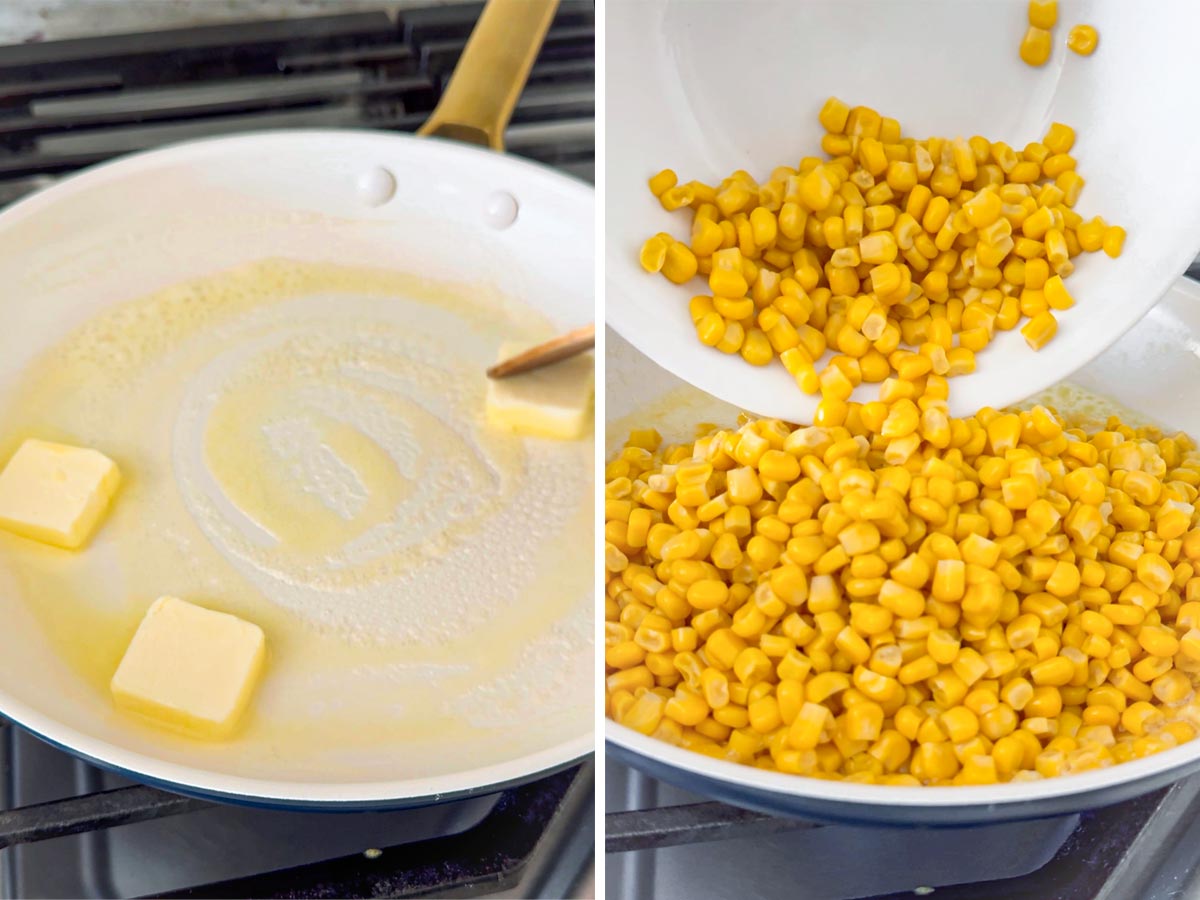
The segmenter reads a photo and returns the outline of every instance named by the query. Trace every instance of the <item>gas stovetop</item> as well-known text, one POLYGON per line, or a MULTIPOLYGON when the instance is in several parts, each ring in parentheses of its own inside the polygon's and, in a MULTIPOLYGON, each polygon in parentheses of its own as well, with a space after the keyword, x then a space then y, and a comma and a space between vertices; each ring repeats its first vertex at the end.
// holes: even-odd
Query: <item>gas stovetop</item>
MULTIPOLYGON (((152 32, 0 46, 0 203, 9 202, 63 174, 126 153, 189 139, 263 129, 335 127, 415 131, 436 104, 482 8, 481 2, 406 9, 395 18, 384 11, 193 27, 152 32)), ((560 6, 505 136, 509 152, 547 163, 589 181, 594 174, 594 4, 585 0, 566 0, 560 6)))
POLYGON ((756 813, 694 796, 611 760, 606 762, 606 895, 613 900, 691 900, 696 897, 789 898, 796 900, 833 900, 931 897, 943 900, 1162 900, 1200 896, 1200 775, 1112 807, 1051 819, 963 828, 905 829, 823 824, 756 813))
MULTIPOLYGON (((121 897, 154 896, 294 897, 476 895, 523 897, 587 896, 593 848, 593 770, 590 762, 499 794, 416 810, 382 813, 326 814, 269 811, 205 803, 134 784, 79 761, 0 719, 0 897, 121 897)), ((275 128, 344 127, 414 131, 436 104, 483 4, 460 4, 410 9, 394 17, 382 11, 242 23, 0 47, 0 206, 74 171, 121 154, 194 138, 275 128)), ((590 181, 594 171, 594 10, 591 2, 562 2, 505 138, 508 150, 590 181)))

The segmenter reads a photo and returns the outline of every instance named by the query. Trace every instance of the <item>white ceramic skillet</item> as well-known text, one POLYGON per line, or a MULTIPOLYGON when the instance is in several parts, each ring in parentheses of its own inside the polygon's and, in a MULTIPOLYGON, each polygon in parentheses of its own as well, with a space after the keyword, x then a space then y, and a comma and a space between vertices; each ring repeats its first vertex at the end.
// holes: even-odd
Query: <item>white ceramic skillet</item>
POLYGON ((1192 39, 1200 25, 1200 6, 1188 0, 1168 0, 1149 7, 1117 0, 1061 0, 1050 62, 1035 70, 1018 59, 1018 46, 1027 24, 1025 3, 1014 0, 781 0, 689 2, 685 0, 613 0, 606 13, 606 320, 617 332, 665 368, 706 392, 756 413, 809 422, 816 400, 798 392, 780 364, 757 368, 698 343, 687 312, 687 299, 708 289, 702 278, 680 287, 643 271, 636 260, 642 241, 661 230, 687 240, 691 223, 684 213, 666 213, 647 189, 646 178, 667 166, 682 179, 715 183, 739 167, 762 179, 777 165, 793 164, 819 147, 817 112, 830 94, 898 119, 909 136, 984 134, 1019 148, 1042 137, 1051 121, 1066 122, 1078 131, 1073 154, 1087 183, 1077 210, 1127 227, 1126 251, 1116 262, 1099 253, 1083 259, 1068 284, 1078 306, 1060 316, 1060 332, 1048 351, 1032 354, 1017 331, 1002 334, 979 358, 975 376, 955 381, 950 405, 957 414, 1011 403, 1061 380, 1102 351, 1142 317, 1186 267, 1200 245, 1200 124, 1179 113, 1188 88, 1200 81, 1200 59, 1192 39), (1066 50, 1067 30, 1081 21, 1095 25, 1101 38, 1095 54, 1085 59, 1066 50))
MULTIPOLYGON (((0 213, 0 283, 5 284, 5 326, 0 331, 0 399, 7 410, 46 351, 134 298, 266 258, 389 270, 431 302, 409 302, 402 285, 389 311, 379 296, 338 296, 349 322, 366 322, 361 333, 344 335, 329 298, 290 297, 306 347, 394 341, 407 328, 428 330, 429 367, 447 383, 480 375, 470 424, 445 428, 434 441, 419 432, 452 402, 447 395, 405 400, 403 360, 340 360, 356 383, 345 402, 381 438, 449 460, 440 482, 465 494, 448 518, 465 514, 500 481, 494 460, 470 443, 482 423, 482 376, 507 328, 528 329, 524 322, 473 324, 453 311, 512 299, 553 331, 592 321, 593 193, 589 187, 535 164, 445 138, 351 131, 266 132, 195 142, 123 158, 73 176, 0 213), (438 312, 439 283, 460 302, 438 312), (439 369, 441 345, 451 346, 454 366, 439 369)), ((365 607, 362 653, 302 637, 283 612, 267 636, 280 666, 269 668, 249 726, 228 742, 195 742, 135 722, 112 708, 102 682, 79 674, 130 636, 133 620, 119 607, 122 635, 83 630, 54 595, 56 583, 86 577, 71 567, 102 565, 94 603, 121 605, 121 585, 147 577, 114 535, 139 523, 122 506, 154 479, 174 477, 162 463, 132 450, 120 457, 128 482, 95 542, 77 557, 4 545, 0 570, 0 713, 65 750, 140 780, 207 797, 277 806, 351 808, 412 806, 497 790, 580 759, 593 749, 591 545, 578 554, 579 575, 564 573, 552 609, 505 596, 503 614, 477 628, 466 645, 440 652, 434 639, 410 662, 370 642, 376 624, 454 631, 436 584, 427 598, 384 595, 380 603, 410 604, 408 624, 365 607), (448 698, 438 696, 440 673, 469 672, 476 655, 491 660, 487 680, 448 698), (398 724, 409 700, 448 712, 419 729, 398 724), (37 575, 32 592, 18 589, 13 558, 37 575)), ((491 0, 427 133, 500 148, 500 137, 554 12, 553 0, 491 0)), ((131 335, 188 335, 184 325, 164 315, 161 320, 124 322, 133 331, 93 335, 92 350, 111 354, 114 378, 143 349, 131 335)), ((162 545, 195 549, 183 559, 205 560, 212 551, 196 522, 144 535, 146 570, 164 570, 162 545)), ((262 349, 279 330, 236 317, 207 335, 247 353, 262 349)), ((163 572, 164 592, 206 599, 205 562, 198 575, 163 572)), ((163 384, 203 411, 213 371, 194 369, 194 384, 163 384)), ((298 368, 290 375, 314 403, 337 404, 339 395, 298 368)), ((532 584, 546 555, 536 546, 520 557, 511 584, 532 584)), ((205 297, 182 290, 171 310, 203 319, 205 297)), ((196 449, 185 439, 172 445, 174 476, 194 465, 196 449)), ((565 503, 573 516, 592 521, 592 491, 587 486, 565 503)), ((355 614, 336 607, 344 595, 329 593, 325 615, 344 623, 355 614)), ((89 377, 66 392, 85 407, 96 385, 89 377)), ((505 459, 536 460, 539 449, 507 446, 505 459)), ((505 527, 503 507, 478 519, 485 530, 505 527)), ((374 451, 356 436, 349 444, 370 465, 374 451)), ((263 394, 292 389, 266 373, 263 394)), ((482 590, 464 608, 498 602, 482 590)), ((453 490, 427 504, 438 516, 453 490)), ((143 414, 136 396, 129 397, 130 421, 143 414)), ((402 513, 425 515, 411 496, 402 513)), ((193 426, 168 422, 177 439, 193 426)), ((265 322, 279 325, 280 315, 261 310, 265 322)), ((144 607, 154 597, 138 595, 127 601, 144 607)), ((307 448, 319 467, 325 449, 307 448)), ((425 471, 437 473, 438 459, 424 460, 425 471)), ((591 461, 590 441, 579 456, 591 461)))
MULTIPOLYGON (((852 784, 769 772, 711 758, 646 737, 612 721, 605 722, 607 747, 617 758, 682 787, 740 805, 780 813, 852 822, 929 826, 979 824, 1011 819, 1031 819, 1108 805, 1154 789, 1200 769, 1200 739, 1135 762, 1075 775, 1032 782, 973 787, 898 787, 852 784)), ((1125 420, 1159 424, 1167 431, 1200 435, 1200 410, 1194 402, 1194 386, 1200 382, 1200 285, 1180 278, 1157 306, 1097 359, 1072 375, 1069 382, 1118 405, 1125 420)), ((631 425, 653 423, 668 440, 687 440, 697 422, 732 422, 739 409, 706 395, 663 371, 618 337, 610 335, 606 356, 607 454, 619 449, 631 425)))

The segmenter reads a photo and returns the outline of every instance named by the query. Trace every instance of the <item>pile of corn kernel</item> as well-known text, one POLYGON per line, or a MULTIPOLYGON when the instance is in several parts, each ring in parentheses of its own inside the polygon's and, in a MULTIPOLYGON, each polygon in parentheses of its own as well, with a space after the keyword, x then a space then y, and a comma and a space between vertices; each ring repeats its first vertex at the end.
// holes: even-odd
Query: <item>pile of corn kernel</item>
POLYGON ((951 419, 945 414, 946 378, 930 373, 884 382, 891 399, 879 414, 855 403, 835 426, 796 427, 777 420, 745 420, 736 430, 705 426, 694 443, 663 447, 657 431, 636 431, 606 469, 606 714, 637 731, 707 755, 782 772, 879 784, 964 785, 1034 779, 1104 767, 1167 749, 1194 737, 1200 717, 1192 689, 1200 668, 1200 535, 1195 506, 1200 478, 1200 455, 1186 437, 1130 428, 1113 417, 1101 431, 1070 428, 1048 407, 951 419))
POLYGON ((881 383, 894 373, 909 380, 928 373, 950 377, 974 372, 977 356, 999 332, 1018 327, 1032 349, 1041 349, 1058 332, 1055 314, 1075 304, 1065 285, 1079 252, 1102 250, 1114 258, 1121 253, 1126 231, 1097 217, 1085 221, 1074 209, 1085 184, 1070 153, 1076 136, 1071 128, 1055 122, 1043 139, 1019 150, 981 137, 916 141, 902 136, 899 123, 872 110, 830 98, 819 113, 828 160, 806 156, 796 168, 781 165, 762 185, 740 170, 715 187, 696 181, 681 184, 669 168, 650 178, 650 188, 667 210, 692 209, 690 244, 662 232, 647 239, 639 254, 642 267, 683 285, 699 274, 707 278, 709 293, 692 296, 689 313, 702 343, 761 367, 778 357, 804 392, 824 395, 815 424, 840 425, 838 411, 859 383, 881 383), (817 365, 829 349, 833 358, 818 371, 817 365))

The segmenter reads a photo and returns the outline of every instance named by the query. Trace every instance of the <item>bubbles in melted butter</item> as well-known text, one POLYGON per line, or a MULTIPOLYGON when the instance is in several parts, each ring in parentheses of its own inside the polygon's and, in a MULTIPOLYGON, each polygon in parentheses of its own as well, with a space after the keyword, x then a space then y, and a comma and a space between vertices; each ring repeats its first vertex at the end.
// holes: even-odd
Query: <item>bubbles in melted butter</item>
POLYGON ((252 385, 229 391, 209 414, 203 437, 205 466, 221 491, 239 512, 265 532, 280 548, 300 553, 329 553, 385 519, 411 486, 386 450, 357 427, 312 408, 296 407, 296 399, 285 391, 262 391, 252 385))
POLYGON ((509 593, 527 565, 524 540, 549 541, 579 497, 581 477, 572 471, 575 455, 550 442, 525 442, 498 435, 481 417, 481 361, 492 352, 435 313, 420 317, 389 310, 401 322, 347 318, 347 298, 318 294, 273 309, 267 334, 215 357, 192 380, 182 402, 174 437, 174 469, 186 504, 204 534, 270 598, 323 626, 429 642, 446 641, 464 628, 475 628, 516 597, 509 593), (386 584, 390 597, 380 605, 378 590, 386 584))

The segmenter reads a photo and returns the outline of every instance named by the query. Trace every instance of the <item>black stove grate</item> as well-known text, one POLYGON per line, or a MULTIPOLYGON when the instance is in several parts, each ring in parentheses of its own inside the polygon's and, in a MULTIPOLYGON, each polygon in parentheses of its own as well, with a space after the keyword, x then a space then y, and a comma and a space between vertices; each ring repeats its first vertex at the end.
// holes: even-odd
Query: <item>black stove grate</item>
MULTIPOLYGON (((60 175, 126 153, 198 137, 277 128, 334 127, 416 131, 436 104, 483 5, 456 4, 407 10, 393 18, 382 11, 208 26, 0 47, 0 205, 44 185, 46 176, 60 175)), ((594 4, 585 0, 563 0, 516 109, 506 139, 508 150, 592 180, 594 161, 594 4)))
POLYGON ((130 824, 201 809, 208 805, 205 801, 191 798, 143 785, 136 785, 7 810, 0 812, 0 849, 17 845, 130 824))

